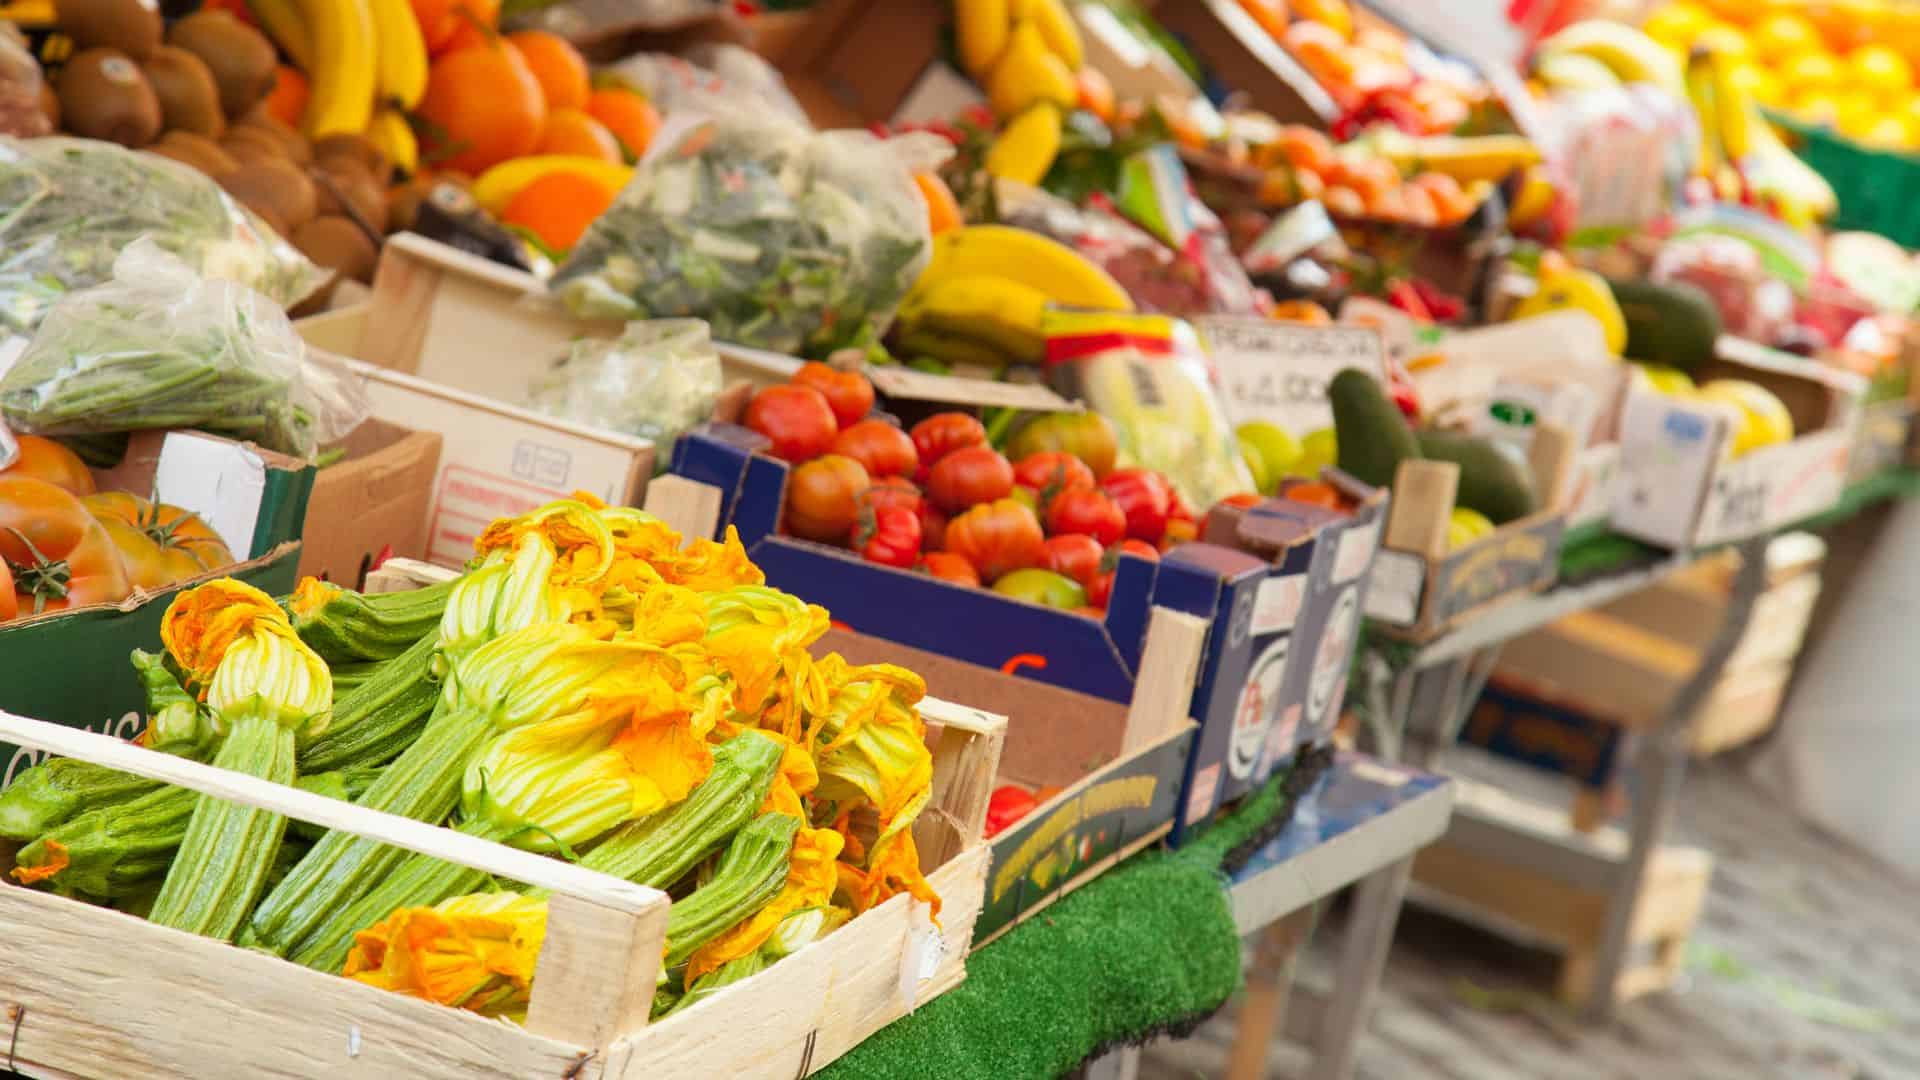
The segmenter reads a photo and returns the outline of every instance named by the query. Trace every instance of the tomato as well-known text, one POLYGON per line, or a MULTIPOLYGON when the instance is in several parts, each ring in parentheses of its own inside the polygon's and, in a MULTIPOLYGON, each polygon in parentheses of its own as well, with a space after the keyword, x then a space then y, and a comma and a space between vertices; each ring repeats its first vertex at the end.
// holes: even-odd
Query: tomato
POLYGON ((1256 493, 1243 492, 1228 496, 1221 500, 1218 505, 1241 508, 1250 508, 1259 504, 1262 500, 1262 496, 1256 493))
POLYGON ((1033 513, 1010 498, 977 505, 951 521, 946 530, 945 548, 964 557, 975 566, 984 581, 991 582, 1015 570, 1036 566, 1040 560, 1044 537, 1033 513))
POLYGON ((1111 564, 1117 564, 1118 557, 1123 554, 1132 554, 1153 562, 1160 561, 1160 552, 1152 545, 1140 540, 1130 538, 1109 549, 1105 558, 1111 564))
POLYGON ((1282 497, 1288 500, 1338 511, 1346 508, 1345 500, 1333 485, 1322 482, 1306 482, 1292 485, 1282 491, 1282 497))
POLYGON ((924 500, 920 490, 910 481, 898 475, 873 479, 871 486, 860 496, 860 508, 862 512, 891 507, 904 507, 918 514, 924 500))
POLYGON ((919 514, 922 530, 922 547, 924 551, 942 551, 946 545, 946 534, 949 522, 948 517, 932 504, 930 500, 922 499, 919 506, 919 514))
POLYGON ((867 419, 844 428, 833 441, 832 452, 858 460, 873 478, 890 477, 911 477, 917 470, 919 462, 918 453, 910 437, 896 426, 879 419, 867 419))
POLYGON ((16 436, 19 454, 12 464, 0 470, 0 477, 28 477, 45 481, 76 495, 88 495, 96 490, 94 478, 82 460, 65 446, 51 439, 30 435, 16 436))
POLYGON ((870 481, 863 467, 851 458, 830 454, 805 463, 794 469, 789 479, 786 506, 786 527, 790 533, 803 538, 832 543, 846 543, 856 523, 861 496, 870 488, 870 481))
POLYGON ((1129 537, 1152 543, 1157 542, 1164 533, 1173 502, 1172 489, 1159 473, 1144 468, 1130 468, 1113 471, 1102 479, 1101 487, 1118 505, 1126 518, 1126 533, 1129 537))
POLYGON ((1098 574, 1104 552, 1100 543, 1090 535, 1055 535, 1044 542, 1041 566, 1045 569, 1061 574, 1085 586, 1098 574))
POLYGON ((1196 520, 1191 508, 1187 506, 1177 490, 1168 485, 1171 497, 1168 513, 1168 519, 1169 523, 1180 521, 1192 523, 1196 520))
POLYGON ((861 373, 840 370, 820 362, 807 362, 792 378, 792 384, 811 387, 819 391, 827 401, 840 429, 845 429, 863 420, 873 409, 875 398, 874 388, 869 380, 861 373))
POLYGON ((1127 520, 1119 505, 1108 495, 1096 488, 1072 488, 1055 496, 1047 506, 1047 527, 1050 534, 1080 534, 1090 537, 1103 546, 1118 542, 1126 534, 1127 520))
POLYGON ((18 598, 14 588, 11 572, 5 560, 0 560, 0 624, 16 617, 18 610, 18 598))
POLYGON ((1028 486, 1016 484, 1007 496, 1034 512, 1037 519, 1044 518, 1041 508, 1041 495, 1033 488, 1028 486))
POLYGON ((939 413, 922 421, 911 429, 911 437, 917 449, 921 467, 929 469, 942 458, 955 451, 969 447, 986 445, 988 441, 985 429, 977 419, 964 413, 939 413))
POLYGON ((769 439, 775 456, 796 464, 810 460, 828 452, 836 438, 838 426, 828 400, 815 388, 797 385, 783 385, 765 388, 756 393, 748 405, 744 419, 745 425, 769 439))
POLYGON ((1047 414, 1029 422, 1014 435, 1007 445, 1008 453, 1019 460, 1041 451, 1057 451, 1069 454, 1086 464, 1096 478, 1103 477, 1115 467, 1118 451, 1117 439, 1111 424, 1097 412, 1047 414))
POLYGON ((1061 451, 1040 451, 1023 457, 1014 467, 1015 482, 1043 493, 1058 492, 1078 487, 1094 487, 1095 479, 1091 470, 1079 459, 1061 451))
POLYGON ((1086 585, 1087 605, 1103 613, 1109 602, 1116 572, 1109 570, 1095 575, 1086 585))
POLYGON ((992 792, 986 814, 984 836, 990 838, 1003 831, 1037 809, 1039 802, 1034 795, 1016 785, 1003 785, 992 792))
POLYGON ((967 559, 959 555, 947 552, 929 552, 922 557, 921 569, 931 576, 953 583, 977 588, 981 586, 979 573, 967 559))
POLYGON ((1160 542, 1160 551, 1165 552, 1180 544, 1198 539, 1199 526, 1190 519, 1185 520, 1170 520, 1160 542))
POLYGON ((159 591, 179 582, 195 577, 204 572, 192 555, 179 549, 164 549, 138 529, 118 519, 96 519, 110 538, 132 586, 151 591, 159 591))
POLYGON ((221 537, 197 515, 178 507, 154 503, 126 492, 107 492, 83 496, 82 503, 94 517, 106 526, 137 585, 153 589, 151 567, 162 566, 168 576, 160 585, 177 583, 237 561, 221 537), (143 562, 149 569, 146 581, 134 562, 143 562), (128 531, 147 542, 145 546, 125 538, 128 531))
POLYGON ((31 613, 121 601, 132 590, 126 571, 107 533, 74 495, 51 484, 28 477, 0 477, 0 560, 8 564, 17 594, 31 598, 31 613))
POLYGON ((1012 571, 993 583, 992 589, 997 593, 1032 603, 1064 610, 1071 610, 1086 605, 1086 592, 1082 585, 1065 575, 1049 570, 1035 567, 1012 571))
POLYGON ((957 512, 973 506, 1007 497, 1014 487, 1014 471, 1006 458, 987 445, 965 447, 946 454, 932 465, 927 493, 936 505, 949 512, 957 512))
POLYGON ((919 558, 921 538, 920 520, 915 510, 902 507, 889 507, 862 513, 854 541, 856 547, 867 561, 904 569, 911 569, 919 558))

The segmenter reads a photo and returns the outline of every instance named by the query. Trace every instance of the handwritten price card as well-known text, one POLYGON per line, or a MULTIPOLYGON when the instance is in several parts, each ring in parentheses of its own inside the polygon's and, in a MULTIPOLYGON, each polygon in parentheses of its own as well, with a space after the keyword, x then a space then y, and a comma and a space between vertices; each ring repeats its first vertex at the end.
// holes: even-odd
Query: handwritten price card
POLYGON ((1333 425, 1326 390, 1333 376, 1346 367, 1360 368, 1378 377, 1384 373, 1384 347, 1380 333, 1371 327, 1302 325, 1245 317, 1207 317, 1196 320, 1218 372, 1228 417, 1235 426, 1258 419, 1270 422, 1297 436, 1333 425))

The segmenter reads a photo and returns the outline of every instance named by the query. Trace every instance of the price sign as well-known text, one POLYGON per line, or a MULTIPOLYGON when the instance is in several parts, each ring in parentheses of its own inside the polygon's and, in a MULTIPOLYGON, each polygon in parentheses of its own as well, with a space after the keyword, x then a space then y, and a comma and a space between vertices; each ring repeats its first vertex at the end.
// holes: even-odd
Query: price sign
POLYGON ((1384 374, 1384 349, 1380 334, 1372 328, 1344 326, 1307 326, 1254 318, 1210 317, 1198 320, 1199 330, 1205 339, 1218 372, 1229 418, 1235 426, 1254 420, 1268 421, 1297 436, 1332 426, 1332 413, 1326 397, 1326 386, 1339 371, 1353 366, 1377 375, 1384 374))

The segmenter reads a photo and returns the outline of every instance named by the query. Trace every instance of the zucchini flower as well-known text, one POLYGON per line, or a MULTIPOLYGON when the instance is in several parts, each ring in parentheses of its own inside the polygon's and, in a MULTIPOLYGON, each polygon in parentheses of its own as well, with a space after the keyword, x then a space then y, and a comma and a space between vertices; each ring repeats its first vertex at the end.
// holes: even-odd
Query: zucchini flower
POLYGON ((803 745, 787 740, 773 732, 761 732, 767 737, 777 740, 782 745, 782 757, 771 787, 761 809, 763 813, 780 813, 806 820, 808 816, 802 800, 816 789, 820 779, 814 758, 803 745))
POLYGON ((923 723, 914 706, 925 694, 924 682, 915 672, 892 665, 849 666, 838 655, 830 655, 820 665, 834 688, 830 705, 821 720, 816 753, 821 778, 816 797, 844 809, 861 804, 870 805, 879 818, 878 835, 861 867, 842 863, 842 884, 856 911, 862 911, 903 890, 933 905, 936 916, 940 902, 923 877, 910 826, 931 795, 932 763, 923 723))
POLYGON ((547 904, 509 891, 457 897, 431 907, 403 908, 357 934, 342 975, 381 988, 491 1016, 523 1021, 546 926, 547 904))
POLYGON ((587 505, 575 500, 559 500, 525 514, 495 521, 475 540, 480 566, 455 585, 441 625, 442 646, 454 655, 492 637, 531 625, 569 621, 595 623, 603 619, 601 604, 615 556, 614 540, 604 521, 587 505))
POLYGON ((131 657, 132 663, 144 687, 148 712, 148 723, 136 741, 147 748, 196 760, 203 760, 214 743, 214 732, 208 713, 185 689, 159 656, 140 650, 134 650, 131 657))
POLYGON ((740 585, 763 585, 765 575, 751 562, 731 525, 724 540, 718 542, 705 538, 686 539, 655 516, 639 509, 616 507, 600 511, 612 532, 621 555, 647 565, 654 580, 702 591, 716 591, 740 585))
POLYGON ((799 713, 824 711, 826 688, 807 649, 829 629, 828 612, 782 591, 762 586, 737 586, 726 590, 702 594, 708 613, 707 649, 736 685, 738 709, 756 716, 778 701, 787 704, 781 726, 789 739, 799 739, 799 713))
POLYGON ((684 978, 688 986, 705 973, 759 950, 790 915, 830 906, 838 881, 837 861, 843 846, 842 835, 832 830, 802 827, 796 833, 786 881, 780 892, 768 904, 704 944, 690 956, 684 978))
POLYGON ((704 592, 724 590, 744 585, 759 586, 765 583, 764 573, 752 563, 739 539, 736 528, 728 525, 723 541, 697 538, 684 550, 675 564, 671 578, 678 584, 704 592))
POLYGON ((911 830, 903 830, 877 842, 865 870, 842 861, 838 864, 839 892, 856 914, 862 913, 896 895, 905 892, 930 905, 936 921, 942 902, 921 873, 916 845, 911 830))

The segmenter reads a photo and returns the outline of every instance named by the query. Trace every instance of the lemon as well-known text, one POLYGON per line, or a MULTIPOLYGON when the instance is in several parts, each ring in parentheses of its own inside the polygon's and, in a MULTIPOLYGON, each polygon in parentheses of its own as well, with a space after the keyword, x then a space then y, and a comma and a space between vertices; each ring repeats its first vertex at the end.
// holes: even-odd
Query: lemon
POLYGON ((1803 97, 1810 93, 1836 89, 1843 80, 1844 70, 1839 60, 1825 51, 1806 51, 1794 55, 1783 64, 1780 77, 1795 97, 1803 97))
POLYGON ((1855 138, 1864 138, 1865 133, 1876 125, 1882 114, 1878 96, 1867 90, 1851 89, 1843 92, 1837 97, 1837 112, 1834 123, 1842 133, 1855 138))
POLYGON ((1747 36, 1736 27, 1717 22, 1702 29, 1693 39, 1692 48, 1707 50, 1726 60, 1743 61, 1753 54, 1747 36))
POLYGON ((1789 12, 1778 12, 1765 17, 1752 27, 1749 37, 1751 47, 1757 57, 1768 63, 1779 62, 1803 53, 1823 51, 1823 41, 1816 27, 1802 16, 1789 12))
POLYGON ((1322 468, 1334 466, 1338 461, 1338 450, 1336 434, 1331 427, 1310 432, 1301 439, 1300 445, 1301 453, 1284 471, 1287 476, 1317 479, 1322 468))
POLYGON ((1728 71, 1728 82, 1738 90, 1764 105, 1775 105, 1783 99, 1785 89, 1779 78, 1769 71, 1752 63, 1740 63, 1728 71))
POLYGON ((1721 379, 1708 382, 1699 388, 1697 398, 1731 405, 1740 411, 1743 421, 1736 430, 1730 449, 1731 456, 1738 457, 1757 449, 1790 441, 1794 435, 1792 418, 1784 403, 1774 394, 1756 383, 1737 379, 1721 379))
POLYGON ((1888 97, 1904 94, 1913 88, 1913 70, 1906 57, 1891 47, 1881 44, 1867 44, 1847 55, 1846 64, 1848 76, 1855 87, 1888 97))
POLYGON ((1822 90, 1802 95, 1793 99, 1791 111, 1802 120, 1812 124, 1836 125, 1841 109, 1841 104, 1838 96, 1829 91, 1822 90))
POLYGON ((1515 304, 1510 318, 1516 320, 1538 316, 1561 310, 1580 310, 1592 316, 1601 326, 1607 347, 1613 355, 1620 356, 1626 344, 1627 330, 1623 313, 1606 280, 1594 272, 1578 269, 1569 269, 1543 276, 1535 293, 1515 304))
POLYGON ((1872 122, 1859 131, 1848 133, 1864 144, 1881 149, 1904 150, 1912 145, 1912 129, 1907 118, 1897 113, 1883 113, 1874 118, 1872 122))
POLYGON ((1661 7, 1648 16, 1641 28, 1643 33, 1657 42, 1670 48, 1687 48, 1701 31, 1716 22, 1712 13, 1700 5, 1684 0, 1680 0, 1661 7))
POLYGON ((1448 533, 1448 550, 1458 549, 1491 534, 1497 530, 1492 521, 1480 512, 1464 507, 1456 507, 1450 514, 1448 533))
POLYGON ((1679 369, 1666 365, 1644 363, 1636 365, 1645 376, 1647 381, 1656 392, 1666 396, 1684 398, 1692 396, 1696 388, 1691 377, 1679 369))

